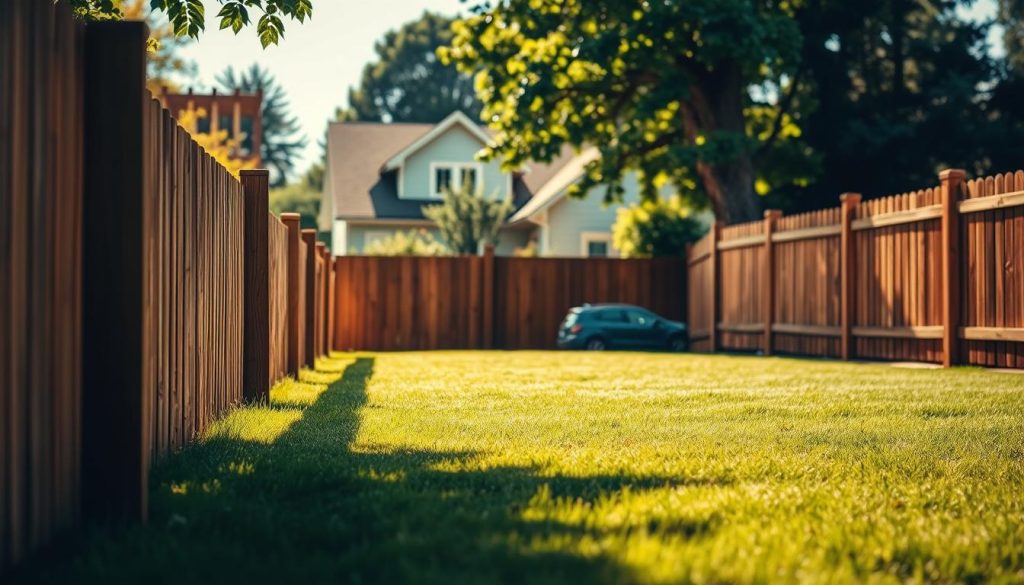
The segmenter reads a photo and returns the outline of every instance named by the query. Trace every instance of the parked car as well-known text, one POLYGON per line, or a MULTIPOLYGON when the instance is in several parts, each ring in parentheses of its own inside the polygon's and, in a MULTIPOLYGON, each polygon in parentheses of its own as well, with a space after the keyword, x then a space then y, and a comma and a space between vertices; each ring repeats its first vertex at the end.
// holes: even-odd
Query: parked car
POLYGON ((557 344, 561 349, 582 349, 598 351, 608 349, 665 349, 673 351, 685 351, 688 346, 687 328, 685 324, 663 318, 644 308, 623 304, 588 304, 570 309, 559 329, 557 344))

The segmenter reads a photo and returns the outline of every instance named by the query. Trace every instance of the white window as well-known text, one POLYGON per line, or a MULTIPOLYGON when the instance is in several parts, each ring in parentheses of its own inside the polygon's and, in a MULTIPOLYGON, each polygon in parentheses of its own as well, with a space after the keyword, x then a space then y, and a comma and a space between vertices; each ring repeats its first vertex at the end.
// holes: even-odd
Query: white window
POLYGON ((429 197, 436 199, 443 198, 444 192, 449 189, 457 190, 466 185, 473 193, 479 188, 482 175, 482 163, 447 163, 437 162, 430 165, 430 186, 429 197))
POLYGON ((581 249, 580 254, 584 257, 611 257, 613 252, 611 234, 607 232, 583 232, 581 235, 581 249))

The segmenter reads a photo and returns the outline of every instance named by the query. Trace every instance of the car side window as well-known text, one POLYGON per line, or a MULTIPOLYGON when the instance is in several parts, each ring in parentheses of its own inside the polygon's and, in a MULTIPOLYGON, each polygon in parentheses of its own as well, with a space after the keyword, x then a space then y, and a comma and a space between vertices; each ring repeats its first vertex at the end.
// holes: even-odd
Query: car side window
POLYGON ((596 313, 595 317, 597 321, 606 322, 622 323, 626 321, 622 311, 618 310, 604 310, 596 313))
POLYGON ((643 312, 634 310, 630 310, 626 312, 628 321, 630 324, 638 326, 650 326, 654 320, 652 316, 643 312))

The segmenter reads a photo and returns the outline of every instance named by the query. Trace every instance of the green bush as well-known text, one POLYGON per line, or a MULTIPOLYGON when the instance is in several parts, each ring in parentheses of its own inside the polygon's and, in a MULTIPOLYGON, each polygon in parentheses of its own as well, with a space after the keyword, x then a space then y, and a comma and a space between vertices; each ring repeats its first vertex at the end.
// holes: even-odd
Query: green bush
POLYGON ((691 208, 685 204, 678 195, 644 202, 619 209, 613 229, 613 240, 615 246, 625 258, 639 258, 684 256, 687 244, 697 240, 703 235, 704 227, 691 216, 691 208))
POLYGON ((449 255, 448 250, 429 233, 425 230, 410 230, 406 232, 398 232, 387 238, 376 241, 364 247, 362 254, 374 256, 440 256, 449 255))

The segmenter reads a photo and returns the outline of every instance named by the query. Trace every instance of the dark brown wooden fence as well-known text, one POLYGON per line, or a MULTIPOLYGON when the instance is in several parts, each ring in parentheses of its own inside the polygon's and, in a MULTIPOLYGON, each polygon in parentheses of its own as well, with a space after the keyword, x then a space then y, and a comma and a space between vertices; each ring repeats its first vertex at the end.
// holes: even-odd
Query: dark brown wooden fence
MULTIPOLYGON (((286 374, 298 374, 288 363, 291 330, 321 332, 319 346, 310 345, 309 352, 325 351, 329 270, 307 284, 305 251, 292 246, 291 231, 269 213, 267 171, 243 172, 244 186, 201 149, 145 89, 146 26, 141 23, 76 24, 65 3, 0 0, 0 283, 0 508, 0 574, 87 516, 100 521, 146 518, 150 461, 195 440, 220 415, 243 400, 266 400, 271 385, 286 374), (321 312, 306 318, 301 301, 305 290, 319 291, 321 312)), ((323 268, 328 253, 322 248, 314 257, 323 268)), ((305 346, 297 344, 298 363, 306 361, 305 346)), ((298 243, 298 217, 293 240, 298 243)))
POLYGON ((688 252, 690 290, 688 313, 694 347, 701 350, 749 350, 847 358, 926 361, 1024 368, 1024 185, 1024 171, 965 182, 962 171, 947 171, 940 176, 940 185, 911 193, 862 202, 857 194, 843 195, 841 207, 787 217, 768 212, 764 221, 725 227, 717 226, 688 252))
POLYGON ((66 6, 32 0, 0 1, 0 572, 75 523, 79 513, 81 390, 81 261, 83 153, 81 147, 84 119, 81 105, 84 29, 73 21, 66 6))
POLYGON ((336 258, 335 321, 333 345, 335 349, 404 350, 487 348, 521 349, 554 347, 558 326, 569 308, 585 303, 620 302, 643 305, 670 319, 683 319, 685 306, 684 267, 682 260, 670 259, 641 260, 501 258, 489 254, 481 257, 378 257, 348 256, 336 258))

